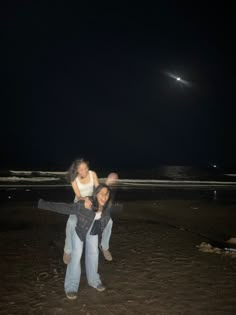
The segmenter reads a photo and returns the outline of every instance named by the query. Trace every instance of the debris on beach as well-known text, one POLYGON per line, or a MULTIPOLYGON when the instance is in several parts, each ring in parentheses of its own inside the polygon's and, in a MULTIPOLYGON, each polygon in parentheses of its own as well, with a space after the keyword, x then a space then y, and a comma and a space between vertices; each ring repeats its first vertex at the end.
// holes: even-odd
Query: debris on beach
POLYGON ((215 247, 208 243, 204 242, 200 243, 202 244, 196 246, 201 252, 214 253, 223 255, 233 257, 231 258, 236 258, 236 250, 231 248, 221 248, 215 247))

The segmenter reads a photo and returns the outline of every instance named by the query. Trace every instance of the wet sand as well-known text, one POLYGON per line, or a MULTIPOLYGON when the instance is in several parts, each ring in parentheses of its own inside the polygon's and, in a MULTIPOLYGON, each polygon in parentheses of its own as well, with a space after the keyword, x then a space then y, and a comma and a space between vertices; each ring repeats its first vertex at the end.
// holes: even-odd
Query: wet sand
POLYGON ((66 268, 62 260, 62 254, 66 216, 36 209, 31 202, 1 202, 0 240, 1 256, 0 297, 0 315, 21 314, 85 314, 89 315, 104 314, 236 314, 236 258, 221 254, 200 252, 196 246, 211 239, 223 241, 229 235, 236 235, 236 205, 211 201, 177 200, 145 201, 125 202, 123 211, 114 215, 114 222, 111 247, 114 260, 109 264, 100 254, 99 272, 107 290, 100 293, 87 285, 83 258, 81 284, 77 301, 68 301, 64 294, 63 285, 66 268))

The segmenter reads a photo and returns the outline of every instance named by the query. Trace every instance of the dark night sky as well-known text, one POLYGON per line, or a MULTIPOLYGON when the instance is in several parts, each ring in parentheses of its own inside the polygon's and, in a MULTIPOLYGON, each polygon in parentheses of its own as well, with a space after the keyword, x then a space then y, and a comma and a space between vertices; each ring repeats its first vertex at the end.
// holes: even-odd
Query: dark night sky
POLYGON ((134 7, 127 4, 121 7, 91 4, 87 7, 65 3, 58 1, 53 5, 30 1, 20 2, 11 2, 2 10, 3 30, 1 66, 2 70, 1 129, 1 168, 17 168, 60 169, 67 168, 73 159, 80 156, 88 158, 94 167, 151 167, 161 164, 201 164, 214 162, 224 165, 235 165, 236 157, 234 142, 236 128, 235 123, 235 36, 235 20, 232 7, 225 3, 207 5, 205 1, 158 1, 158 6, 134 7), (165 74, 167 72, 176 74, 193 83, 190 87, 182 86, 165 74))

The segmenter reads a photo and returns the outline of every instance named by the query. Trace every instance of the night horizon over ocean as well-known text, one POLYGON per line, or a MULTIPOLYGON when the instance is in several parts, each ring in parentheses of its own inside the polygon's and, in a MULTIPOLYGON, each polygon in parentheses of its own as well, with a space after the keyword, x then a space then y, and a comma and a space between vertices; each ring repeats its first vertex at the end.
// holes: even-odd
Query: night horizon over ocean
MULTIPOLYGON (((182 180, 220 180, 225 179, 229 177, 233 178, 236 173, 236 167, 230 166, 226 167, 222 167, 216 164, 184 165, 176 164, 160 164, 154 167, 140 167, 138 168, 134 166, 132 167, 109 167, 99 166, 95 167, 91 166, 90 169, 94 170, 98 175, 98 177, 105 177, 111 172, 117 172, 121 178, 140 179, 168 179, 173 180, 177 179, 182 180)), ((4 176, 11 175, 15 173, 30 175, 32 174, 37 176, 41 173, 57 173, 66 174, 69 167, 61 167, 57 168, 49 166, 50 167, 19 167, 8 167, 0 168, 0 178, 4 176)))
MULTIPOLYGON (((230 187, 234 189, 236 182, 236 173, 234 169, 222 169, 216 165, 209 165, 204 167, 200 167, 173 165, 164 165, 149 169, 131 169, 127 170, 121 169, 97 169, 95 170, 98 176, 101 181, 105 180, 109 173, 116 172, 119 176, 118 186, 133 189, 151 189, 157 187, 172 187, 181 188, 220 186, 230 187)), ((66 187, 70 186, 67 176, 67 170, 60 170, 26 169, 24 170, 14 169, 0 171, 0 187, 19 187, 30 186, 34 187, 38 186, 45 187, 66 187)))
MULTIPOLYGON (((216 165, 210 165, 203 167, 168 165, 161 166, 147 170, 118 170, 119 180, 116 186, 117 190, 117 201, 154 200, 206 200, 230 203, 234 203, 236 199, 236 172, 227 172, 216 165)), ((39 170, 12 170, 0 171, 0 200, 4 202, 11 202, 15 201, 24 202, 34 202, 42 197, 49 200, 68 201, 73 200, 73 192, 71 186, 66 177, 67 172, 65 170, 61 171, 39 170)), ((111 170, 96 170, 100 181, 103 182, 111 170)))

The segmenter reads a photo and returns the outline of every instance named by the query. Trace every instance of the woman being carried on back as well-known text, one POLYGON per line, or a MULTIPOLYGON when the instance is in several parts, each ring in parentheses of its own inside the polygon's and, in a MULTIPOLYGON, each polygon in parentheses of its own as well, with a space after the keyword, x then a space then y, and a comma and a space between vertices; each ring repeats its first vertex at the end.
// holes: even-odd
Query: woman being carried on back
MULTIPOLYGON (((77 201, 83 200, 87 201, 87 204, 91 206, 91 202, 88 196, 92 196, 95 188, 99 185, 97 174, 93 171, 89 169, 89 162, 82 158, 80 159, 76 159, 71 165, 69 169, 68 174, 69 180, 75 193, 75 197, 74 202, 79 202, 77 201)), ((66 231, 65 245, 64 250, 63 260, 66 265, 70 262, 71 257, 74 232, 77 222, 77 215, 71 214, 67 220, 66 231)), ((109 243, 111 235, 112 228, 113 222, 111 217, 102 234, 100 248, 106 260, 110 261, 112 260, 112 256, 109 250, 109 243)), ((112 185, 114 182, 114 178, 109 180, 109 176, 105 184, 112 185)))
POLYGON ((110 211, 118 207, 109 203, 110 193, 110 188, 105 184, 99 184, 96 188, 92 197, 90 197, 85 200, 79 200, 78 202, 69 204, 68 203, 48 202, 40 199, 38 203, 38 208, 65 214, 74 214, 78 218, 75 229, 72 231, 73 243, 70 262, 68 263, 65 278, 64 287, 67 298, 72 300, 76 299, 79 287, 81 272, 81 258, 83 250, 83 245, 85 241, 85 258, 86 272, 88 283, 90 286, 101 292, 105 290, 105 288, 101 281, 98 271, 98 262, 99 256, 98 241, 99 237, 105 230, 110 220, 110 211))

